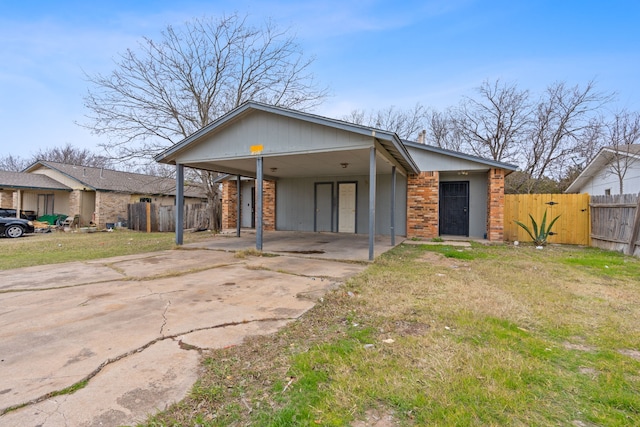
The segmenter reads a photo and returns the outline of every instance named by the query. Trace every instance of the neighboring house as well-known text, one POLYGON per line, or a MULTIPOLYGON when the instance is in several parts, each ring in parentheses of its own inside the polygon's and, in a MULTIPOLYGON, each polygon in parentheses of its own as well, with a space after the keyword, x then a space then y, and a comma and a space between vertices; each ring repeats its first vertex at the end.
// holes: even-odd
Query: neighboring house
POLYGON ((564 192, 569 193, 587 193, 591 195, 609 195, 620 194, 620 182, 622 178, 622 194, 635 194, 640 193, 640 143, 616 147, 604 147, 564 192))
MULTIPOLYGON (((139 202, 152 202, 161 205, 173 205, 175 201, 175 180, 161 177, 53 162, 39 161, 26 168, 23 172, 12 172, 0 171, 0 207, 17 209, 25 211, 34 211, 38 217, 45 215, 60 214, 71 216, 79 215, 79 225, 93 224, 102 229, 109 223, 115 223, 127 218, 127 204, 139 202)), ((186 187, 185 192, 186 203, 199 203, 207 197, 199 187, 186 187)))
POLYGON ((261 230, 287 230, 369 234, 371 254, 373 234, 429 238, 446 235, 465 236, 503 241, 504 178, 516 166, 399 139, 395 133, 292 110, 249 101, 155 157, 158 162, 177 165, 178 187, 182 168, 186 166, 229 174, 238 177, 223 182, 222 211, 222 228, 232 228, 257 225, 257 245, 260 249, 261 230))

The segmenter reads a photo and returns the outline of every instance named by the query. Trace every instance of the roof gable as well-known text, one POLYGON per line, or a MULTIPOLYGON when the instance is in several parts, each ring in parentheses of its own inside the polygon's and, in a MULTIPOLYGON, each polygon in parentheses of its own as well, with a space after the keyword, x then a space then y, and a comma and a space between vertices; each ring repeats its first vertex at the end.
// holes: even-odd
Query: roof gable
POLYGON ((518 166, 506 163, 483 158, 434 146, 408 141, 402 141, 409 148, 409 152, 414 158, 419 167, 424 171, 431 170, 443 171, 450 170, 485 170, 488 168, 497 168, 504 169, 509 172, 517 170, 518 166))
POLYGON ((159 162, 173 164, 177 161, 186 164, 191 161, 197 162, 211 157, 210 150, 205 154, 197 147, 199 143, 223 133, 227 136, 236 136, 236 139, 223 143, 220 154, 216 148, 216 160, 248 158, 254 155, 251 151, 252 146, 260 149, 262 156, 293 154, 300 154, 304 152, 339 151, 370 146, 374 138, 407 172, 418 172, 417 166, 398 137, 395 133, 363 126, 302 112, 250 101, 233 110, 156 156, 155 160, 159 162), (275 134, 288 136, 288 151, 268 151, 272 148, 265 145, 264 141, 275 134), (340 146, 332 145, 321 136, 337 132, 351 137, 341 138, 340 146), (263 118, 263 126, 255 126, 249 129, 243 129, 242 123, 247 123, 250 116, 263 118), (295 133, 301 130, 300 122, 307 125, 314 131, 301 134, 305 137, 296 140, 295 133), (233 155, 228 148, 242 140, 242 146, 233 155), (275 128, 280 128, 280 132, 274 132, 275 128), (367 146, 361 143, 366 140, 367 146), (286 130, 281 127, 286 125, 286 130))
POLYGON ((20 172, 0 171, 0 188, 23 189, 35 189, 50 190, 71 191, 71 188, 45 175, 20 172))
POLYGON ((607 147, 603 147, 593 159, 570 185, 565 191, 565 193, 579 193, 591 179, 598 175, 607 165, 616 154, 635 159, 634 161, 640 163, 640 144, 631 144, 621 148, 609 146, 607 147))

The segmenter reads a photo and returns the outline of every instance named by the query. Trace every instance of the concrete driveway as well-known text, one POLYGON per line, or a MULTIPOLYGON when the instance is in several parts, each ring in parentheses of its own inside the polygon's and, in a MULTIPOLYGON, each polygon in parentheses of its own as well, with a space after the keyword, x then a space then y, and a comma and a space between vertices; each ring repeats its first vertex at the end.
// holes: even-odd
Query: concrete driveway
POLYGON ((202 350, 236 345, 249 335, 271 333, 309 310, 323 293, 364 269, 366 265, 289 256, 235 258, 234 253, 199 248, 185 249, 83 262, 16 269, 2 272, 0 286, 0 426, 112 426, 142 422, 147 416, 185 397, 198 376, 202 350), (88 385, 71 394, 55 394, 82 381, 88 385))

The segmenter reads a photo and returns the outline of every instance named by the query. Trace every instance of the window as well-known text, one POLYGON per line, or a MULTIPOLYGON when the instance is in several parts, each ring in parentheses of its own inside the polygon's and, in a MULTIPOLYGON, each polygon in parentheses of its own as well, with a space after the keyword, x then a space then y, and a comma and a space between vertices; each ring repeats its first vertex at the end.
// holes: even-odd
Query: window
POLYGON ((54 194, 38 194, 37 211, 37 216, 50 215, 54 215, 54 194))
POLYGON ((611 194, 611 190, 612 189, 608 188, 604 190, 604 194, 607 196, 610 196, 611 194))
POLYGON ((142 203, 151 203, 152 201, 153 200, 149 197, 140 197, 139 201, 142 203))

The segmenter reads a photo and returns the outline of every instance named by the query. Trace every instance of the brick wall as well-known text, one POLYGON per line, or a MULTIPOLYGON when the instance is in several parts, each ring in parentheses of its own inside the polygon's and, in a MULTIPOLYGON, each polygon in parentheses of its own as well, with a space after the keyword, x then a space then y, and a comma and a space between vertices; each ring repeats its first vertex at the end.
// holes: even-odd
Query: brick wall
POLYGON ((409 175, 407 183, 407 237, 433 238, 439 235, 438 227, 439 205, 439 172, 422 172, 418 175, 409 175))
MULTIPOLYGON (((237 182, 233 180, 223 182, 222 197, 222 229, 235 229, 237 225, 237 182)), ((271 231, 275 230, 276 218, 276 185, 275 181, 263 180, 263 230, 267 231, 271 231)))
POLYGON ((276 209, 276 185, 275 181, 271 181, 263 180, 263 231, 275 231, 276 209))
POLYGON ((222 209, 221 218, 221 225, 222 229, 235 229, 237 226, 237 180, 228 180, 223 182, 221 200, 222 209))
MULTIPOLYGON (((73 216, 81 214, 80 207, 82 195, 81 194, 81 190, 73 190, 69 195, 69 204, 68 211, 69 209, 68 215, 73 217, 73 216)), ((83 219, 83 221, 88 223, 88 220, 83 219)))
POLYGON ((13 191, 9 191, 3 190, 4 191, 0 191, 0 208, 10 208, 8 209, 14 208, 14 206, 13 191))
POLYGON ((505 171, 502 169, 492 169, 488 173, 488 192, 487 215, 487 238, 491 241, 503 241, 504 229, 504 185, 505 171))
POLYGON ((97 227, 100 229, 106 228, 106 223, 116 223, 119 217, 127 218, 128 214, 128 205, 130 202, 131 196, 127 194, 111 192, 96 191, 96 201, 95 199, 96 212, 94 221, 97 227))

